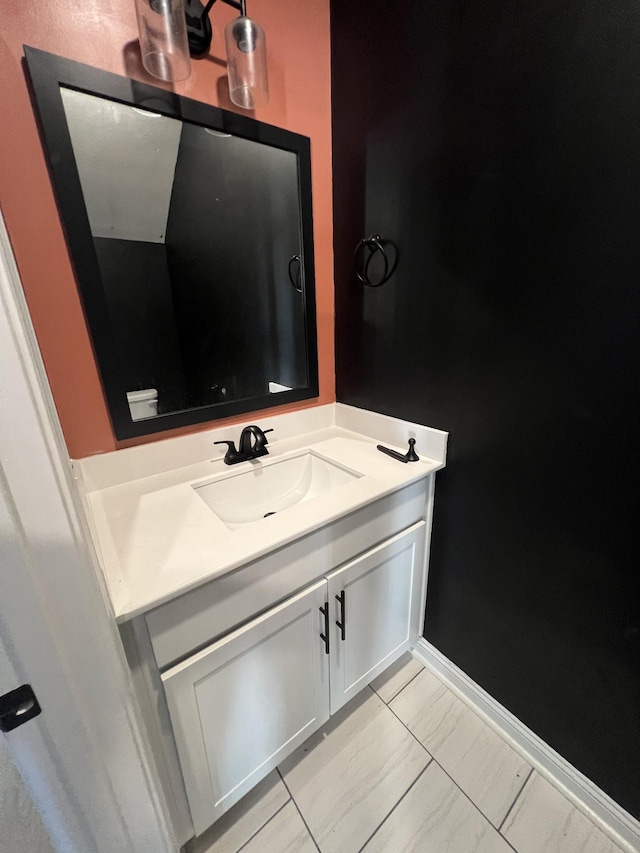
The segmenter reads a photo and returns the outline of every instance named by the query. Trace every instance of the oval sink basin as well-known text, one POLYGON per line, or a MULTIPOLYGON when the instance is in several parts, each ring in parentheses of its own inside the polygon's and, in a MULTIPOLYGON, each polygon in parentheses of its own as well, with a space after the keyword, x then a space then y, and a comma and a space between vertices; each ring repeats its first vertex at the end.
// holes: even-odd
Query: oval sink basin
POLYGON ((360 478, 362 475, 326 459, 311 451, 305 451, 297 455, 280 460, 255 462, 251 470, 235 474, 202 485, 192 486, 197 493, 228 528, 233 529, 247 523, 257 521, 311 499, 360 478))

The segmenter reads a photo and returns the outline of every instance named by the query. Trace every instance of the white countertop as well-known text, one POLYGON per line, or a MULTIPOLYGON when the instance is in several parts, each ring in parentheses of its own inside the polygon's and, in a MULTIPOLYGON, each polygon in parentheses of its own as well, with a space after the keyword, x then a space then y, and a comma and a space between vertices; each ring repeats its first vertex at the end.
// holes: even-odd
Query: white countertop
POLYGON ((431 459, 420 454, 420 462, 404 464, 378 451, 375 444, 382 443, 404 453, 403 448, 336 426, 331 426, 310 433, 269 443, 270 456, 228 467, 218 457, 87 492, 85 496, 90 525, 106 580, 117 622, 123 622, 317 529, 443 467, 445 459, 431 459), (202 500, 192 486, 271 463, 308 447, 329 460, 359 472, 361 477, 269 517, 230 530, 202 500))

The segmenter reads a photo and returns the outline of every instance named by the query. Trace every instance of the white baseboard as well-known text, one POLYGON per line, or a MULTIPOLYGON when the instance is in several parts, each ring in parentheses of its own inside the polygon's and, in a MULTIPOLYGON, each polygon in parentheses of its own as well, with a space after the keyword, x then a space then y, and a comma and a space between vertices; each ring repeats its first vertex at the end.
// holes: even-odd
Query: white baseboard
POLYGON ((437 675, 451 689, 530 762, 533 767, 624 850, 630 853, 640 853, 640 823, 597 786, 555 751, 427 641, 420 637, 413 651, 413 656, 437 675))

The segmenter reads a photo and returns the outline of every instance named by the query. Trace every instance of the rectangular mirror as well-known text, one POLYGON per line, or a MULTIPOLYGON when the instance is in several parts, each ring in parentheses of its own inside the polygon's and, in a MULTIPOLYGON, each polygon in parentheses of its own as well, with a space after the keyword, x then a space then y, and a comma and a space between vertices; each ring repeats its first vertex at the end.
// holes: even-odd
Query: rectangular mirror
POLYGON ((24 48, 56 193, 115 434, 119 440, 318 396, 318 386, 309 139, 142 83, 104 72, 30 48, 24 48))

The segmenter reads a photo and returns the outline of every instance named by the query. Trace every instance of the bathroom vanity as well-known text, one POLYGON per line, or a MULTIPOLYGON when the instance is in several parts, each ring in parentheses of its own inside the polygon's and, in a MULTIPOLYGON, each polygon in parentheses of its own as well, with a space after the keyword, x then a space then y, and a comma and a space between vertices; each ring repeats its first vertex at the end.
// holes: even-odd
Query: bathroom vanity
POLYGON ((264 426, 273 427, 268 456, 228 467, 212 441, 236 436, 228 427, 79 461, 75 468, 154 753, 180 843, 205 830, 330 717, 416 641, 423 616, 434 475, 444 464, 447 434, 337 404, 266 419, 264 426), (420 462, 404 464, 377 451, 378 440, 399 450, 410 435, 416 438, 420 462))

